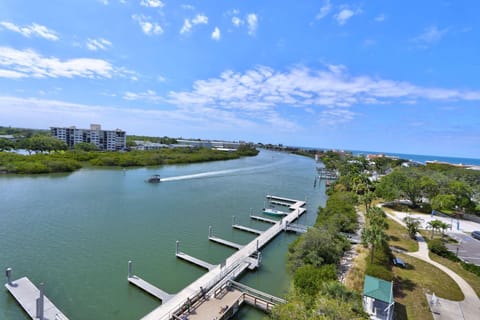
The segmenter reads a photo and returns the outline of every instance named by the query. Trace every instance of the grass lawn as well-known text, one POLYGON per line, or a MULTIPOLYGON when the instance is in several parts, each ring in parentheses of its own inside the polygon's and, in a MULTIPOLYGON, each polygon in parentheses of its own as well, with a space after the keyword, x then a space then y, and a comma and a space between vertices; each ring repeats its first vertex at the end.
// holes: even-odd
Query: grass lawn
POLYGON ((411 252, 418 251, 418 244, 415 240, 411 239, 406 228, 395 221, 391 219, 386 219, 389 227, 386 231, 387 235, 390 237, 389 244, 391 246, 411 252))
POLYGON ((459 262, 454 262, 448 259, 442 257, 430 252, 429 255, 431 259, 445 266, 450 269, 456 273, 466 281, 474 290, 480 299, 480 278, 471 272, 466 270, 461 266, 459 262))
POLYGON ((402 254, 397 254, 408 264, 406 269, 396 267, 392 268, 396 278, 394 287, 395 301, 397 302, 395 308, 395 319, 432 319, 425 293, 434 293, 439 297, 451 300, 460 301, 464 299, 463 294, 457 284, 446 274, 442 271, 428 263, 418 259, 402 254))

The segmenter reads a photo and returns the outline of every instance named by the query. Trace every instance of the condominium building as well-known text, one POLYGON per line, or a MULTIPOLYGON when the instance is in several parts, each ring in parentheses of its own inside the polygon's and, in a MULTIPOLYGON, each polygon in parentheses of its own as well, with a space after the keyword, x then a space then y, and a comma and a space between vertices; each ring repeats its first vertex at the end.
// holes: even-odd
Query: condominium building
POLYGON ((66 143, 69 148, 73 148, 75 144, 83 142, 88 143, 93 143, 101 150, 113 151, 118 150, 122 150, 126 148, 126 132, 119 129, 113 130, 101 130, 101 126, 98 124, 91 124, 90 129, 78 129, 74 126, 70 127, 50 127, 52 136, 66 143))

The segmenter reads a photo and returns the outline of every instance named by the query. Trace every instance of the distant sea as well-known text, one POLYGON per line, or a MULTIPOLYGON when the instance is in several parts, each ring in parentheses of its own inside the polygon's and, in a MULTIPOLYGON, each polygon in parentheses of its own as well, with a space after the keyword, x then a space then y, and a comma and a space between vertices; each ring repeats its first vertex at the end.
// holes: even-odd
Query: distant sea
POLYGON ((355 155, 381 154, 385 154, 385 155, 397 157, 403 159, 410 160, 422 163, 424 163, 427 161, 432 161, 447 162, 453 164, 475 165, 480 166, 480 159, 451 157, 428 155, 402 154, 400 153, 378 152, 368 151, 362 151, 350 150, 355 155))

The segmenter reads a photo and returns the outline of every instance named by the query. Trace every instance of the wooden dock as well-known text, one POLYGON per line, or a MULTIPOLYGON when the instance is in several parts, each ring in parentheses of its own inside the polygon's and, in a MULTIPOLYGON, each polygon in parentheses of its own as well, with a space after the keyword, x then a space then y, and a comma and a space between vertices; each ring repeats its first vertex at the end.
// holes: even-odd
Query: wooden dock
POLYGON ((219 265, 214 265, 206 262, 197 258, 191 256, 185 253, 181 252, 177 252, 176 254, 176 258, 177 257, 184 260, 203 268, 209 270, 209 271, 213 269, 219 265))
POLYGON ((281 220, 276 220, 272 219, 259 216, 254 215, 250 215, 250 218, 256 220, 269 223, 274 224, 280 221, 281 220))
POLYGON ((173 296, 160 289, 135 275, 128 277, 129 284, 130 283, 136 286, 150 294, 163 302, 165 302, 172 298, 173 296))
POLYGON ((235 224, 231 226, 233 227, 233 228, 247 232, 248 232, 260 235, 261 233, 262 235, 263 231, 248 227, 236 224, 235 224))
POLYGON ((69 320, 47 297, 42 294, 43 301, 43 305, 40 305, 41 297, 41 291, 26 277, 24 277, 6 284, 5 287, 33 320, 40 319, 37 316, 37 312, 41 312, 43 307, 43 320, 69 320))
POLYGON ((226 240, 213 236, 209 236, 209 240, 235 249, 241 250, 240 249, 244 246, 239 244, 226 240))

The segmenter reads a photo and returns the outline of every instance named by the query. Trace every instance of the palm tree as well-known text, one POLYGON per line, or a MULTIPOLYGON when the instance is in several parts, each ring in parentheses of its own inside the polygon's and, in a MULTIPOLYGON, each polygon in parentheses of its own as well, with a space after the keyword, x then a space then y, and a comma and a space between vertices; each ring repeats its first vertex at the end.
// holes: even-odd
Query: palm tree
POLYGON ((432 220, 427 223, 427 227, 431 229, 432 230, 431 239, 433 239, 435 231, 438 230, 440 230, 442 228, 442 224, 445 224, 440 220, 432 220))
POLYGON ((388 237, 384 232, 382 228, 376 225, 372 225, 363 229, 362 234, 362 240, 364 244, 369 244, 371 247, 371 252, 370 263, 373 263, 375 250, 376 248, 384 243, 388 240, 388 237))

